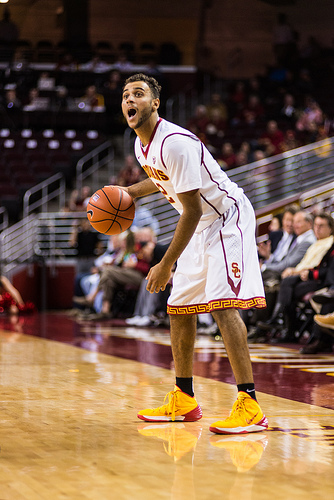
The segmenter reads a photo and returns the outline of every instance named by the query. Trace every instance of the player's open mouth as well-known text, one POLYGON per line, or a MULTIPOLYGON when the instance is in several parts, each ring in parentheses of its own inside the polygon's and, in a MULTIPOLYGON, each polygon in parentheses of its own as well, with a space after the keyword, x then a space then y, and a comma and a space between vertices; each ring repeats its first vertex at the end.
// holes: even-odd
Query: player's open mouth
POLYGON ((131 107, 128 111, 128 116, 130 119, 134 117, 135 116, 137 112, 136 109, 132 108, 131 107))

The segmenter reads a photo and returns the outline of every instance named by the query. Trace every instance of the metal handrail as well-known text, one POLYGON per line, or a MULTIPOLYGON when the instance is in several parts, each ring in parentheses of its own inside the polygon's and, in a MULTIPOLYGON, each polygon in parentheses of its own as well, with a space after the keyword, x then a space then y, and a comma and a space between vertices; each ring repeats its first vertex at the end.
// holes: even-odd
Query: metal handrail
POLYGON ((7 210, 5 207, 0 206, 0 232, 7 228, 9 223, 8 211, 7 210))
POLYGON ((322 141, 304 146, 290 151, 236 168, 228 172, 230 179, 242 187, 252 203, 255 210, 261 213, 262 209, 266 211, 272 205, 294 197, 298 200, 299 194, 320 185, 334 180, 334 138, 329 138, 322 141))
MULTIPOLYGON (((334 153, 334 138, 310 145, 250 164, 240 167, 229 172, 229 177, 240 185, 249 197, 256 211, 257 219, 264 223, 268 220, 263 218, 267 214, 273 213, 292 201, 305 206, 309 211, 310 207, 308 200, 313 199, 321 200, 326 206, 330 205, 334 195, 334 171, 333 167, 334 153)), ((35 219, 30 219, 26 217, 16 226, 3 231, 0 236, 2 248, 4 245, 7 269, 14 267, 11 263, 27 261, 31 258, 32 252, 45 258, 57 258, 75 256, 68 246, 68 238, 73 218, 79 218, 79 214, 73 214, 48 212, 35 215, 35 219), (27 235, 29 240, 33 240, 33 244, 27 247, 27 235)), ((138 201, 137 205, 143 205, 159 220, 160 230, 158 236, 158 241, 168 243, 172 237, 179 215, 175 210, 160 193, 155 193, 138 201)), ((34 205, 29 205, 31 211, 34 205)), ((85 212, 81 216, 86 217, 85 212)))
POLYGON ((47 210, 48 204, 52 199, 58 198, 59 210, 64 207, 65 203, 66 189, 66 185, 64 177, 61 173, 57 173, 44 181, 34 186, 26 191, 23 198, 23 217, 26 217, 36 210, 42 208, 43 212, 47 210), (31 202, 31 196, 39 192, 40 192, 41 196, 37 201, 31 202), (57 187, 53 191, 49 191, 55 183, 57 183, 57 187))
POLYGON ((1 261, 4 270, 4 274, 8 273, 18 265, 30 261, 36 253, 37 230, 38 222, 38 215, 30 215, 12 226, 5 229, 0 235, 0 249, 1 261))
MULTIPOLYGON (((91 176, 100 170, 102 167, 107 166, 108 174, 108 178, 111 178, 114 174, 114 152, 111 140, 108 140, 87 154, 78 161, 76 167, 76 190, 81 191, 83 184, 84 180, 91 176)), ((99 185, 98 181, 94 176, 95 187, 92 185, 93 189, 97 188, 99 185)))

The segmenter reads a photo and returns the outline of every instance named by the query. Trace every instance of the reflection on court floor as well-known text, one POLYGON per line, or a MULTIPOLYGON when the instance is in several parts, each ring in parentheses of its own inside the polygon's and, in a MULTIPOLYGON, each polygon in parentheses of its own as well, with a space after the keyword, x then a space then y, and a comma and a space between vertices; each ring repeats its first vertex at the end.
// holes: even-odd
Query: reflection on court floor
POLYGON ((27 499, 134 500, 169 499, 173 500, 240 499, 289 499, 306 500, 332 497, 334 489, 333 356, 300 356, 297 346, 250 345, 259 400, 268 418, 270 427, 264 432, 240 436, 213 435, 209 430, 210 423, 229 414, 236 392, 224 346, 210 338, 199 337, 196 344, 195 365, 195 383, 196 397, 203 410, 203 417, 199 422, 154 424, 140 422, 136 416, 138 409, 160 404, 174 382, 168 332, 118 327, 106 324, 78 324, 61 313, 28 318, 17 328, 0 318, 0 383, 1 411, 0 500, 27 499))

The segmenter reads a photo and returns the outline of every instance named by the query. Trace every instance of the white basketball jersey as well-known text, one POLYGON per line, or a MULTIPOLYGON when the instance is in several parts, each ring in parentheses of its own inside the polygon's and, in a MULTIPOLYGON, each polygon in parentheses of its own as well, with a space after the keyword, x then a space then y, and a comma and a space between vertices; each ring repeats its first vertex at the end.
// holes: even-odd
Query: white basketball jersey
POLYGON ((208 226, 225 212, 242 196, 243 190, 230 180, 200 140, 189 131, 172 123, 160 118, 153 133, 149 144, 144 148, 141 144, 140 140, 137 136, 135 143, 135 153, 136 157, 150 179, 154 182, 157 187, 180 214, 182 213, 182 205, 178 197, 178 193, 187 192, 199 188, 202 201, 202 207, 203 213, 195 232, 200 232, 208 226))

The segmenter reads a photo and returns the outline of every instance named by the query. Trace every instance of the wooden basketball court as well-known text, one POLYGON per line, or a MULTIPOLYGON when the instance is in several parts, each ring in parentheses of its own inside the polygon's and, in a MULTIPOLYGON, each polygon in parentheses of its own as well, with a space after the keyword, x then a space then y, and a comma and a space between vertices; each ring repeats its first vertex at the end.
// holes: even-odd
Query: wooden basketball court
POLYGON ((270 427, 266 432, 241 436, 214 435, 209 430, 210 423, 228 414, 236 397, 236 391, 223 345, 209 337, 198 337, 195 358, 195 392, 204 414, 203 420, 192 423, 148 424, 136 418, 137 409, 161 405, 166 393, 173 388, 174 377, 167 330, 127 328, 109 323, 77 322, 64 314, 38 314, 11 322, 8 318, 0 318, 0 395, 1 399, 0 466, 0 500, 66 499, 77 500, 152 500, 281 499, 308 500, 334 497, 334 355, 300 356, 297 346, 250 345, 259 401, 268 418, 270 427))

